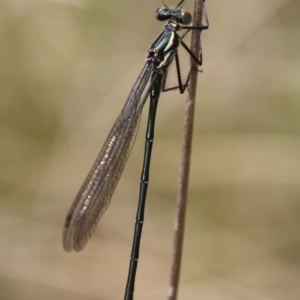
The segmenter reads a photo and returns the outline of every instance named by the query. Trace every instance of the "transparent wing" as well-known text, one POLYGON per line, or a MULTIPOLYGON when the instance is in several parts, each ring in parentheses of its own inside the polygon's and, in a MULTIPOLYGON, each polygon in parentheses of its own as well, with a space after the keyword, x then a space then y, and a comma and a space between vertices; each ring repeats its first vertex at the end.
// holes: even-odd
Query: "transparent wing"
POLYGON ((142 95, 152 74, 153 64, 145 64, 145 65, 130 93, 120 114, 114 124, 94 164, 77 195, 66 217, 63 233, 63 248, 68 252, 74 250, 78 252, 82 250, 92 235, 101 217, 109 205, 111 197, 116 187, 124 168, 134 143, 135 138, 138 128, 141 112, 147 97, 150 91, 151 86, 148 87, 146 94, 142 95))

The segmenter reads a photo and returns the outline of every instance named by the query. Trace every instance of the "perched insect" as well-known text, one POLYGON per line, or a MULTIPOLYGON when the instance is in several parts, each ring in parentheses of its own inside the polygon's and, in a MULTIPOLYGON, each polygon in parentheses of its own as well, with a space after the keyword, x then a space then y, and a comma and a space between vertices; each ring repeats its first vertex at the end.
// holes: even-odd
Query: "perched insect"
POLYGON ((179 66, 178 47, 181 45, 200 67, 202 63, 202 52, 194 54, 184 42, 183 37, 192 30, 201 31, 208 28, 208 20, 206 8, 204 2, 202 27, 188 26, 192 20, 190 12, 182 10, 183 0, 175 8, 163 7, 156 10, 156 18, 160 21, 167 21, 163 30, 155 40, 147 52, 146 62, 131 91, 120 114, 114 124, 92 168, 77 195, 66 217, 63 234, 63 247, 68 252, 74 250, 78 252, 83 249, 93 233, 98 222, 108 206, 112 195, 117 185, 133 146, 143 107, 149 95, 150 97, 150 106, 146 136, 144 158, 140 186, 139 200, 128 278, 124 299, 133 299, 134 284, 139 254, 140 241, 144 217, 144 212, 149 176, 150 161, 154 134, 154 128, 157 104, 161 91, 166 91, 178 88, 181 94, 186 90, 191 73, 190 69, 187 79, 183 81, 179 66), (178 84, 174 87, 169 88, 165 85, 170 64, 175 62, 178 84), (185 31, 180 37, 177 32, 181 30, 185 31))

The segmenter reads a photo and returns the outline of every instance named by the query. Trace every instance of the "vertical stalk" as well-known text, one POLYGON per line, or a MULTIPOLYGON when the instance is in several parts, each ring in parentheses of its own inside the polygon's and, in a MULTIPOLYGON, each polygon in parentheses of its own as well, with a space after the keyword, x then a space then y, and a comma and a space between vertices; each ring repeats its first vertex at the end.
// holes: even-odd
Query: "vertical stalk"
MULTIPOLYGON (((186 109, 184 125, 184 129, 182 149, 182 156, 179 180, 179 185, 177 197, 177 209, 175 223, 175 229, 173 250, 172 263, 168 296, 168 300, 176 300, 177 298, 180 273, 181 261, 183 245, 184 230, 187 199, 190 167, 193 126, 195 104, 196 88, 197 86, 198 66, 195 61, 191 57, 191 64, 192 70, 188 88, 188 95, 186 105, 186 109)), ((193 26, 201 26, 203 10, 203 4, 204 0, 195 0, 193 23, 193 26)), ((193 53, 198 54, 200 50, 200 35, 201 31, 193 30, 192 35, 191 49, 193 53)))

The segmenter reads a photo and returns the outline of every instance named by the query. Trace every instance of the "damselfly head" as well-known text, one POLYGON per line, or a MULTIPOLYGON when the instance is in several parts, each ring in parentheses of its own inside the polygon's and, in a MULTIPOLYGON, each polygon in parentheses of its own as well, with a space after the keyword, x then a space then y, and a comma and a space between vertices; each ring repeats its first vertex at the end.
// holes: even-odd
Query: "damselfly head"
POLYGON ((182 24, 186 25, 190 24, 192 20, 192 16, 190 12, 182 10, 177 8, 173 9, 165 7, 161 7, 156 10, 156 19, 160 21, 165 21, 172 18, 172 19, 176 19, 177 22, 182 24))

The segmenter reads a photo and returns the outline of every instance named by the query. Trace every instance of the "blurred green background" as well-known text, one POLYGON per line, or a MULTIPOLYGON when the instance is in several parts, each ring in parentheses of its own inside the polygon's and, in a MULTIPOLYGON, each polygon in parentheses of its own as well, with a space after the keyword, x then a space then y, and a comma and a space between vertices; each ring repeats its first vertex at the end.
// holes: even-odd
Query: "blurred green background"
MULTIPOLYGON (((79 254, 67 254, 62 250, 61 235, 65 216, 83 180, 88 172, 144 63, 146 50, 163 27, 154 17, 155 8, 162 6, 161 1, 63 0, 0 0, 1 147, 0 258, 0 300, 49 299, 122 299, 128 269, 142 160, 147 105, 133 152, 109 208, 85 250, 79 254)), ((207 0, 211 28, 202 34, 204 62, 204 74, 199 74, 186 232, 179 299, 223 299, 288 300, 300 299, 300 138, 300 54, 300 0, 229 0, 225 1, 207 0)), ((149 190, 136 287, 136 299, 165 299, 169 278, 183 124, 186 96, 173 92, 162 95, 159 105, 149 190)), ((187 0, 184 8, 192 10, 194 1, 187 0)), ((175 6, 176 1, 166 2, 175 6)))

